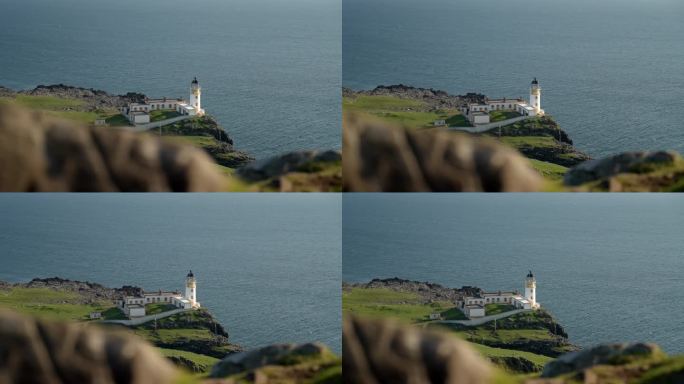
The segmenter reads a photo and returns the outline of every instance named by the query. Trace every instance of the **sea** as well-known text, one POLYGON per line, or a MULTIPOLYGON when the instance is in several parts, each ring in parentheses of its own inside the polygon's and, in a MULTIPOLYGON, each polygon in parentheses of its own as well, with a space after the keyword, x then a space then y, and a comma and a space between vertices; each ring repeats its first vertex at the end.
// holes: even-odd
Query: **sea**
POLYGON ((202 87, 202 103, 208 114, 214 115, 233 139, 237 148, 261 158, 301 149, 339 149, 341 145, 341 0, 116 0, 0 0, 0 85, 14 89, 31 89, 40 84, 64 84, 104 90, 116 94, 139 92, 152 97, 189 97, 191 80, 196 76, 202 87))
POLYGON ((337 194, 186 194, 1 194, 0 201, 0 281, 26 282, 34 278, 58 277, 99 283, 111 287, 134 285, 149 290, 182 290, 188 270, 192 270, 197 280, 197 297, 203 307, 209 309, 228 330, 231 342, 252 348, 278 343, 322 342, 341 353, 341 196, 337 194))
POLYGON ((542 88, 542 106, 569 134, 577 148, 594 157, 600 157, 624 151, 667 149, 684 151, 684 38, 684 3, 680 0, 529 0, 525 2, 502 0, 343 0, 343 85, 355 89, 371 89, 378 85, 402 84, 445 90, 453 94, 480 92, 492 97, 529 97, 530 82, 537 76, 542 88))
POLYGON ((669 194, 346 194, 343 198, 343 280, 349 282, 366 282, 374 278, 400 278, 438 283, 450 287, 475 286, 488 290, 524 290, 524 279, 530 269, 537 279, 537 300, 566 328, 571 342, 586 347, 601 343, 640 341, 654 342, 670 353, 684 353, 684 324, 680 318, 684 309, 683 250, 684 205, 680 196, 669 194))

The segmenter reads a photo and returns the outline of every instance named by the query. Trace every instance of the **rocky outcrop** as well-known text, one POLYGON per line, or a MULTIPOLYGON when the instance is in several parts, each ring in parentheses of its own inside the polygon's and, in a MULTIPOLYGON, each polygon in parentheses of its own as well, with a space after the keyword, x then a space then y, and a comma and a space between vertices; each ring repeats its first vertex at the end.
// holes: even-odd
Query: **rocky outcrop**
POLYGON ((324 345, 317 343, 308 343, 303 345, 287 344, 278 344, 243 352, 231 354, 216 364, 211 370, 210 377, 215 378, 221 378, 245 372, 250 371, 270 365, 290 365, 297 361, 314 359, 331 353, 324 345))
POLYGON ((359 95, 382 96, 391 96, 408 99, 424 101, 428 106, 428 109, 457 109, 469 102, 473 102, 484 101, 485 96, 480 94, 472 93, 465 95, 451 95, 446 91, 408 86, 402 84, 385 86, 383 85, 378 86, 372 90, 366 91, 354 91, 347 88, 343 88, 343 97, 353 97, 359 95))
POLYGON ((254 182, 266 180, 281 176, 291 172, 306 172, 308 167, 316 163, 335 163, 341 161, 341 155, 339 151, 330 150, 326 151, 297 151, 257 161, 237 170, 237 174, 246 181, 254 182))
POLYGON ((343 282, 343 290, 350 289, 356 287, 367 289, 388 289, 396 291, 416 293, 426 302, 439 301, 447 301, 454 302, 461 299, 464 295, 475 296, 483 291, 479 288, 475 287, 449 288, 435 283, 414 281, 395 277, 386 279, 374 279, 367 283, 349 283, 343 282))
POLYGON ((343 142, 343 171, 344 189, 351 192, 410 191, 436 191, 453 192, 462 191, 515 192, 538 191, 542 185, 541 176, 529 166, 528 161, 514 150, 492 140, 444 131, 417 131, 403 129, 354 115, 346 114, 344 119, 343 142))
POLYGON ((124 296, 138 295, 142 294, 142 288, 133 286, 124 286, 120 288, 109 288, 96 283, 65 279, 58 277, 51 277, 49 278, 35 278, 26 283, 12 283, 0 281, 0 289, 10 289, 16 287, 22 288, 51 289, 61 291, 72 292, 77 294, 69 303, 76 304, 88 304, 103 300, 114 300, 124 296))
POLYGON ((464 342, 447 334, 435 333, 407 326, 391 320, 375 320, 346 317, 343 322, 343 368, 345 383, 354 384, 403 383, 409 384, 430 383, 457 384, 487 384, 492 374, 491 366, 464 342))
POLYGON ((101 384, 170 383, 175 380, 176 372, 171 363, 159 355, 156 350, 133 335, 102 330, 98 328, 66 323, 55 323, 37 320, 0 309, 0 383, 40 383, 49 384, 86 383, 101 384))
POLYGON ((168 356, 167 359, 172 362, 175 366, 179 367, 187 371, 197 374, 201 374, 208 371, 212 367, 194 361, 189 359, 182 356, 168 356))
POLYGON ((161 141, 157 138, 138 134, 131 131, 87 127, 8 105, 0 105, 0 191, 7 191, 174 191, 219 191, 224 188, 224 180, 209 157, 200 150, 189 146, 161 141))
POLYGON ((543 367, 542 367, 527 359, 522 357, 516 356, 505 356, 501 357, 490 357, 489 360, 493 363, 509 372, 512 372, 516 374, 522 373, 526 374, 533 373, 541 371, 543 367))
MULTIPOLYGON (((202 144, 198 144, 204 151, 212 157, 217 164, 231 168, 238 168, 254 161, 254 157, 245 152, 234 149, 234 142, 223 127, 221 127, 216 119, 208 115, 184 120, 165 126, 161 129, 164 136, 203 136, 214 139, 202 144)), ((152 128, 149 133, 156 134, 159 128, 152 128)))
POLYGON ((117 108, 124 106, 131 102, 142 102, 147 97, 143 94, 130 92, 125 95, 112 95, 104 91, 88 88, 75 87, 62 84, 54 85, 40 85, 33 89, 16 92, 16 94, 22 94, 34 96, 47 96, 63 98, 77 99, 83 101, 85 105, 81 110, 90 111, 94 111, 102 109, 117 108))
POLYGON ((262 186, 266 190, 273 190, 283 192, 339 192, 342 184, 341 165, 342 160, 340 152, 335 150, 325 151, 297 151, 253 162, 237 170, 236 174, 244 182, 262 186))
POLYGON ((544 368, 541 376, 546 378, 551 377, 556 377, 565 374, 575 372, 580 372, 596 365, 616 365, 628 363, 637 360, 650 359, 664 359, 666 356, 659 347, 653 344, 643 343, 635 343, 633 344, 611 344, 599 345, 592 348, 566 354, 553 361, 549 362, 544 368))
POLYGON ((645 152, 628 152, 615 155, 600 159, 587 161, 578 165, 567 172, 564 178, 565 185, 572 186, 578 186, 587 183, 601 181, 609 183, 611 178, 617 175, 625 173, 640 174, 644 174, 675 165, 675 163, 683 161, 681 156, 677 153, 673 151, 647 151, 645 152))
POLYGON ((16 92, 14 90, 1 86, 0 87, 0 97, 14 97, 16 96, 16 92))

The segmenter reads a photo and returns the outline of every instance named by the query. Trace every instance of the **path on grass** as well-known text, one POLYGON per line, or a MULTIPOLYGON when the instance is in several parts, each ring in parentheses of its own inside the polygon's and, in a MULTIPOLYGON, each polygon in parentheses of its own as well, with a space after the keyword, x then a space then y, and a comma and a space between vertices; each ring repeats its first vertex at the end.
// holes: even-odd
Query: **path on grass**
POLYGON ((104 320, 100 322, 104 323, 108 323, 119 324, 129 326, 136 326, 157 319, 157 320, 175 315, 176 314, 184 312, 194 310, 192 309, 185 309, 182 308, 164 312, 127 320, 104 320))
POLYGON ((194 117, 189 115, 183 115, 167 119, 153 122, 144 124, 137 124, 132 128, 136 131, 143 131, 167 125, 180 121, 188 119, 194 117))
POLYGON ((451 126, 447 128, 450 130, 464 131, 472 133, 481 133, 493 129, 502 127, 513 124, 517 122, 535 117, 536 116, 522 116, 514 118, 500 121, 487 124, 480 125, 473 127, 455 127, 451 126))
POLYGON ((480 318, 471 319, 467 320, 438 320, 434 323, 447 324, 459 324, 469 326, 477 326, 491 321, 498 320, 520 313, 533 311, 530 309, 519 309, 517 310, 509 311, 498 314, 487 316, 480 318))

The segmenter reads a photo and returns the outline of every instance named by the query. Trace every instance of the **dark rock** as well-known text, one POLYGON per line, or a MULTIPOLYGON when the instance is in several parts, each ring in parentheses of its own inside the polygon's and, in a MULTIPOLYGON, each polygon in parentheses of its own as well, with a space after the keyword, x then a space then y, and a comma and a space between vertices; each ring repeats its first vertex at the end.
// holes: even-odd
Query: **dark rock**
POLYGON ((42 383, 51 384, 84 383, 103 384, 170 383, 175 382, 176 372, 172 364, 158 354, 154 348, 132 335, 125 333, 113 332, 71 323, 56 323, 32 319, 4 310, 0 310, 0 381, 4 383, 42 383))
POLYGON ((609 178, 621 173, 646 173, 664 166, 672 165, 676 161, 681 160, 681 156, 677 153, 673 151, 648 151, 644 152, 627 152, 611 156, 604 158, 587 161, 578 165, 567 172, 564 178, 565 185, 572 186, 578 186, 590 182, 609 178))
POLYGON ((464 287, 460 289, 445 287, 435 283, 406 280, 395 277, 386 279, 374 279, 367 283, 343 283, 343 289, 349 289, 355 287, 370 289, 387 289, 397 291, 415 293, 419 295, 424 302, 441 301, 447 301, 454 302, 460 300, 465 295, 473 296, 482 292, 481 288, 471 287, 464 287))
POLYGON ((354 384, 398 383, 417 384, 421 383, 472 384, 489 383, 492 372, 489 364, 464 342, 455 337, 445 334, 426 331, 388 319, 364 319, 349 317, 343 320, 343 369, 345 383, 354 384))
POLYGON ((403 129, 375 121, 365 120, 357 116, 347 114, 344 120, 343 144, 344 158, 343 171, 344 189, 351 192, 430 191, 487 191, 491 192, 504 191, 538 191, 542 186, 541 176, 531 168, 527 160, 514 150, 490 139, 474 137, 470 135, 444 131, 420 131, 403 129))
POLYGON ((16 92, 14 90, 1 86, 0 87, 0 97, 14 97, 16 96, 16 92))
POLYGON ((47 96, 63 98, 77 99, 82 101, 86 104, 82 109, 86 111, 94 111, 107 108, 120 108, 131 102, 142 102, 147 97, 143 94, 130 92, 125 95, 112 95, 104 91, 88 88, 75 87, 62 84, 55 85, 40 85, 31 90, 19 91, 18 94, 24 94, 34 96, 47 96))
POLYGON ((332 163, 341 161, 341 155, 339 151, 329 151, 297 151, 278 156, 256 161, 238 169, 237 174, 243 179, 252 182, 266 180, 284 175, 291 172, 306 172, 309 165, 317 163, 332 163))
POLYGON ((194 147, 161 141, 156 138, 125 130, 85 127, 76 123, 53 118, 44 114, 6 105, 0 105, 0 190, 5 191, 189 191, 219 191, 225 187, 223 177, 207 155, 194 147))
POLYGON ((525 358, 521 357, 509 356, 503 357, 493 357, 489 358, 492 362, 508 371, 516 373, 533 373, 541 371, 542 367, 525 358))
POLYGON ((644 343, 637 343, 633 344, 610 344, 600 345, 587 349, 566 354, 553 361, 549 362, 544 368, 541 377, 556 377, 568 373, 581 371, 596 365, 611 364, 622 364, 637 359, 656 358, 663 357, 664 354, 657 345, 644 343))
POLYGON ((221 378, 236 374, 254 370, 269 365, 286 365, 291 364, 299 359, 317 358, 330 353, 326 346, 318 343, 309 343, 300 345, 288 344, 278 344, 243 352, 231 354, 223 359, 213 367, 211 372, 210 377, 215 378, 221 378))
POLYGON ((194 373, 202 373, 208 371, 209 367, 195 362, 182 356, 168 356, 167 359, 171 361, 176 366, 184 369, 194 373))

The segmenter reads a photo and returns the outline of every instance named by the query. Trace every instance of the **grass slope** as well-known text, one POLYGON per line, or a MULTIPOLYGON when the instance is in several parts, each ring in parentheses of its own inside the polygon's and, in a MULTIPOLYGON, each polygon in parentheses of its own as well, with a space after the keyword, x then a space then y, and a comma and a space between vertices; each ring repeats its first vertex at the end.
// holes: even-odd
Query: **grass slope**
POLYGON ((425 303, 417 294, 408 292, 400 292, 387 289, 375 289, 353 288, 348 291, 343 292, 342 303, 343 312, 357 315, 377 317, 391 317, 412 323, 424 322, 429 320, 429 315, 433 313, 441 313, 442 317, 450 320, 465 319, 465 317, 459 310, 455 309, 453 304, 448 302, 434 302, 429 304, 425 303))
POLYGON ((434 121, 439 120, 446 120, 448 125, 457 126, 465 126, 469 125, 466 119, 456 110, 451 110, 431 111, 427 103, 418 100, 404 99, 392 96, 374 96, 360 95, 353 98, 347 97, 343 97, 343 109, 347 111, 353 111, 367 113, 378 117, 389 122, 401 125, 410 128, 425 128, 433 126, 434 121))
POLYGON ((110 303, 105 301, 91 304, 81 304, 82 298, 76 293, 55 290, 43 288, 12 288, 8 290, 0 290, 0 306, 11 309, 24 314, 54 320, 87 321, 91 312, 102 312, 103 316, 108 319, 116 319, 120 318, 124 315, 110 303))

